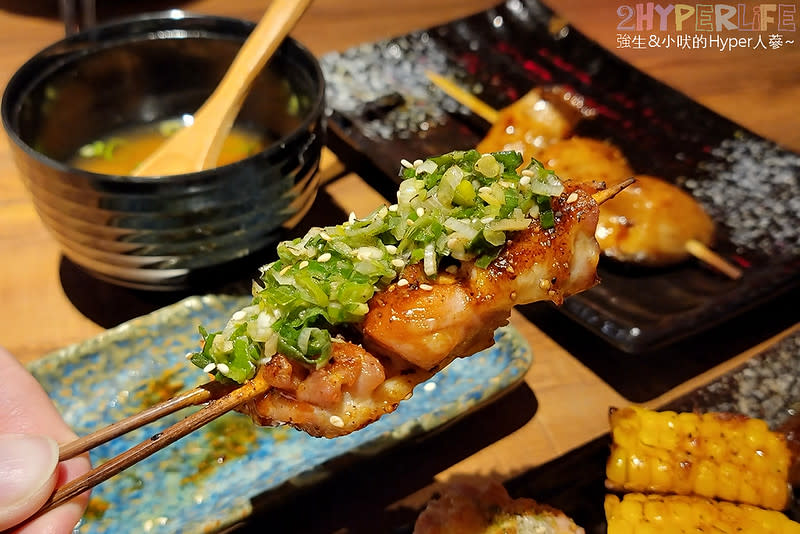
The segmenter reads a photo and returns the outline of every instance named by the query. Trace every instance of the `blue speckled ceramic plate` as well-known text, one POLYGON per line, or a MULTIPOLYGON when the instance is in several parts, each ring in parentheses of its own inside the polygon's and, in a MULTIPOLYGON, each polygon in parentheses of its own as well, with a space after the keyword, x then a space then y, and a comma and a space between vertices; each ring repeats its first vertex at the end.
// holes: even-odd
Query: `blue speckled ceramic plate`
MULTIPOLYGON (((416 389, 413 398, 400 404, 398 410, 355 434, 332 440, 320 439, 286 428, 263 428, 252 425, 249 418, 232 412, 95 488, 88 512, 76 531, 82 533, 119 532, 142 532, 163 533, 216 531, 252 513, 251 498, 289 482, 306 485, 327 475, 326 463, 347 454, 375 454, 403 440, 435 428, 470 411, 521 381, 533 358, 525 340, 509 326, 497 331, 495 346, 466 360, 459 360, 416 389)), ((64 349, 34 362, 29 368, 52 397, 63 417, 81 436, 203 381, 205 376, 184 359, 184 355, 198 346, 197 325, 219 330, 232 312, 248 301, 248 297, 201 296, 189 298, 148 315, 130 321, 85 342, 64 349)), ((94 465, 142 441, 183 416, 175 415, 91 451, 94 465)))

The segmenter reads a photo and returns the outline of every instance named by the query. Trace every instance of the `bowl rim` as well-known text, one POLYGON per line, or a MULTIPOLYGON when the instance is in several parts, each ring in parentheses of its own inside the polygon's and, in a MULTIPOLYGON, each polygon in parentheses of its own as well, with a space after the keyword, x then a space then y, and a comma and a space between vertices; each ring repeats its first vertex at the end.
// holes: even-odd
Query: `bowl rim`
POLYGON ((306 46, 291 36, 287 36, 280 46, 294 46, 308 61, 312 75, 319 83, 309 111, 295 129, 274 141, 262 151, 235 162, 205 170, 171 175, 141 176, 96 173, 68 165, 36 150, 22 139, 12 126, 10 117, 13 105, 9 95, 12 89, 25 89, 26 94, 31 87, 16 88, 21 84, 20 80, 35 63, 54 51, 76 43, 92 42, 96 33, 143 22, 166 22, 180 20, 217 21, 243 26, 249 34, 255 26, 255 22, 245 19, 221 15, 197 13, 180 9, 168 9, 142 13, 108 20, 54 42, 39 50, 18 67, 7 83, 0 102, 0 112, 5 133, 17 146, 31 157, 58 171, 79 175, 95 181, 118 183, 179 183, 205 180, 221 169, 234 173, 237 167, 246 165, 252 158, 277 152, 284 146, 290 144, 310 129, 312 123, 325 118, 325 99, 326 81, 319 61, 306 46))

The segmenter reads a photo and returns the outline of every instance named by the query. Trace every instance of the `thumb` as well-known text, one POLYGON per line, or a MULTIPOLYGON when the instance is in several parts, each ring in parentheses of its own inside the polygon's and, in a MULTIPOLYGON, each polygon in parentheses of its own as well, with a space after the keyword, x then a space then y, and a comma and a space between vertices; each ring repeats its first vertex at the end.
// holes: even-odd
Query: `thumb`
POLYGON ((26 519, 40 508, 46 501, 54 489, 56 482, 55 468, 58 462, 58 445, 53 439, 44 436, 27 434, 0 434, 0 532, 26 519))

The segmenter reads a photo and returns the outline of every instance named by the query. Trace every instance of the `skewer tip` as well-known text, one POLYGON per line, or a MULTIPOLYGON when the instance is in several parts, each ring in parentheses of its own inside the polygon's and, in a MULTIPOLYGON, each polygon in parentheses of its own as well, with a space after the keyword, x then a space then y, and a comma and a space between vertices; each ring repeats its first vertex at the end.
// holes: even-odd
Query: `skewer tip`
POLYGON ((600 205, 609 200, 626 188, 635 182, 635 178, 631 177, 619 183, 606 188, 593 194, 592 196, 596 203, 600 205))
POLYGON ((686 251, 701 261, 713 267, 733 280, 738 280, 743 274, 741 269, 730 263, 704 244, 691 238, 685 245, 686 251))

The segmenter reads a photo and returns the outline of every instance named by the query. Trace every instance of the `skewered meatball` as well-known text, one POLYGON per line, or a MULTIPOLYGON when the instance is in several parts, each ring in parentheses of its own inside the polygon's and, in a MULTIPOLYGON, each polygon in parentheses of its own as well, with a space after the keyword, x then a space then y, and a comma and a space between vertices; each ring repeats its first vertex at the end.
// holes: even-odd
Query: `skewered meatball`
POLYGON ((610 185, 617 183, 633 175, 634 173, 623 153, 613 144, 604 141, 575 136, 552 144, 542 150, 539 159, 546 168, 551 169, 562 179, 572 179, 579 182, 598 181, 603 181, 610 185))
POLYGON ((693 197, 679 188, 661 179, 646 175, 635 175, 635 182, 601 207, 596 237, 605 255, 620 261, 652 266, 668 265, 682 261, 688 257, 687 243, 694 240, 707 246, 711 244, 714 231, 713 221, 693 197))

